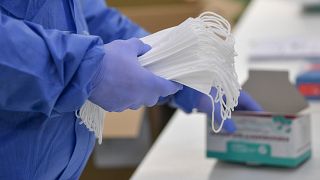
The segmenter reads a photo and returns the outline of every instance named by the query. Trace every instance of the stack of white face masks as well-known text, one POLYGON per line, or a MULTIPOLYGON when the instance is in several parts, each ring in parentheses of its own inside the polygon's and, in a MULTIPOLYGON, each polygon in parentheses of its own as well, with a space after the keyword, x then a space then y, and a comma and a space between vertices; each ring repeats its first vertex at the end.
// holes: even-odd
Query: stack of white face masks
MULTIPOLYGON (((208 95, 211 100, 213 108, 212 114, 213 119, 214 108, 214 102, 219 102, 221 107, 221 113, 222 121, 231 117, 231 112, 237 104, 240 91, 240 86, 237 80, 237 75, 234 66, 234 58, 235 54, 234 47, 234 39, 231 33, 230 25, 223 17, 211 12, 206 12, 195 18, 189 18, 179 25, 150 35, 140 40, 152 46, 151 50, 139 58, 141 65, 155 74, 166 79, 178 82, 208 95), (210 95, 210 91, 213 86, 218 90, 215 99, 210 95)), ((220 125, 216 130, 214 126, 215 122, 214 119, 212 121, 212 128, 214 132, 218 132, 222 129, 223 122, 220 125)))
MULTIPOLYGON (((234 47, 234 39, 231 33, 230 25, 223 17, 211 12, 206 12, 195 18, 189 18, 178 26, 167 29, 161 31, 143 38, 140 40, 152 46, 151 50, 139 58, 141 65, 155 74, 163 78, 177 82, 199 91, 207 95, 211 100, 213 108, 212 111, 212 128, 214 132, 219 132, 223 125, 223 121, 231 117, 231 112, 237 104, 240 91, 240 86, 237 80, 237 76, 234 66, 234 58, 235 54, 234 47), (220 102, 222 121, 218 129, 215 129, 214 112, 214 103, 220 102), (218 90, 215 99, 210 95, 210 91, 213 86, 218 90)), ((99 107, 88 101, 76 114, 88 128, 90 130, 95 132, 96 137, 98 137, 100 144, 102 139, 103 118, 103 110, 99 107)))

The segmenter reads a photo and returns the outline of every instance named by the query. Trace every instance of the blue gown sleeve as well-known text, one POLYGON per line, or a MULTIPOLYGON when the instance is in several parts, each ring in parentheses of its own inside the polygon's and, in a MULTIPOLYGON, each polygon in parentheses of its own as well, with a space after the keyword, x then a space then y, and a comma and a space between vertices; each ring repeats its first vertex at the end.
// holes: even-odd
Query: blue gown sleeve
POLYGON ((1 13, 0 11, 0 90, 0 110, 27 112, 40 112, 50 117, 54 113, 71 112, 79 109, 88 97, 91 89, 90 81, 94 74, 98 69, 104 55, 103 44, 100 38, 95 36, 87 36, 54 30, 48 30, 37 24, 12 18, 1 13))
POLYGON ((103 39, 104 43, 108 43, 114 40, 119 39, 128 39, 134 37, 140 38, 145 36, 149 34, 149 33, 126 17, 117 10, 113 8, 107 6, 104 0, 82 0, 82 4, 84 13, 88 26, 90 33, 91 34, 99 36, 103 39))

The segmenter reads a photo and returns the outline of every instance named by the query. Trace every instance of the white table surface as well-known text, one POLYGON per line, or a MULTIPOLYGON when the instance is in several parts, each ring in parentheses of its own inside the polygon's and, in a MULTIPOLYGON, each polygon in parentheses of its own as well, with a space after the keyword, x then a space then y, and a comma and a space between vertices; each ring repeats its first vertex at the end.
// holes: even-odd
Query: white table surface
MULTIPOLYGON (((288 169, 265 167, 253 167, 221 162, 214 159, 209 159, 205 157, 206 147, 205 116, 202 114, 194 114, 188 115, 180 111, 175 114, 132 177, 131 180, 167 180, 192 179, 199 180, 206 179, 229 180, 247 180, 260 178, 258 180, 290 180, 320 180, 320 102, 313 101, 311 104, 310 110, 312 115, 312 148, 313 154, 311 159, 298 168, 292 169, 288 169)), ((235 29, 236 45, 236 49, 239 55, 236 59, 236 69, 238 73, 240 82, 244 82, 247 77, 248 68, 277 69, 289 70, 290 74, 290 79, 293 80, 299 70, 304 63, 302 60, 290 61, 248 62, 249 44, 255 39, 302 37, 320 37, 320 16, 308 16, 301 14, 301 7, 297 1, 289 0, 256 0, 251 3, 235 29)))

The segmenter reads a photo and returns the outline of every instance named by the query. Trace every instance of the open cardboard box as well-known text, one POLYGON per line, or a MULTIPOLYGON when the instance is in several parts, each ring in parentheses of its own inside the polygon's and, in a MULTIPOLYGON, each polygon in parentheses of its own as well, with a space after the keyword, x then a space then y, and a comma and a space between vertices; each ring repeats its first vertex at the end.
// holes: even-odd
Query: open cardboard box
POLYGON ((120 113, 112 112, 106 112, 105 123, 104 121, 103 141, 101 145, 97 143, 93 153, 80 179, 84 180, 99 179, 123 179, 129 179, 135 168, 141 161, 151 146, 150 140, 151 136, 148 134, 149 128, 145 115, 145 108, 141 108, 138 110, 127 110, 120 113))
POLYGON ((233 134, 229 134, 225 132, 215 133, 211 130, 210 121, 208 119, 207 138, 207 157, 211 157, 223 160, 258 165, 269 165, 289 167, 296 167, 311 156, 311 149, 310 116, 306 111, 308 105, 305 99, 289 81, 288 76, 288 72, 278 71, 250 71, 249 78, 243 87, 251 96, 258 101, 266 112, 233 112, 232 117, 237 127, 237 131, 233 134))

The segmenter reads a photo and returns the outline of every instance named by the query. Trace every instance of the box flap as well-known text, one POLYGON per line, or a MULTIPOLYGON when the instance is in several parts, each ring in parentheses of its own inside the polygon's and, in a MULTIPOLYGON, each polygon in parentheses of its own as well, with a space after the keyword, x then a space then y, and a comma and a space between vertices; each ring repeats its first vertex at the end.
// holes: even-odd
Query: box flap
POLYGON ((120 113, 114 112, 106 112, 105 120, 104 125, 103 138, 135 138, 139 135, 142 121, 144 113, 144 108, 141 108, 137 110, 127 110, 120 113))
POLYGON ((289 81, 288 72, 284 71, 271 71, 251 70, 249 73, 249 79, 245 83, 242 88, 247 91, 251 96, 259 102, 265 111, 279 113, 287 113, 292 114, 297 113, 309 106, 305 99, 299 92, 289 81))

